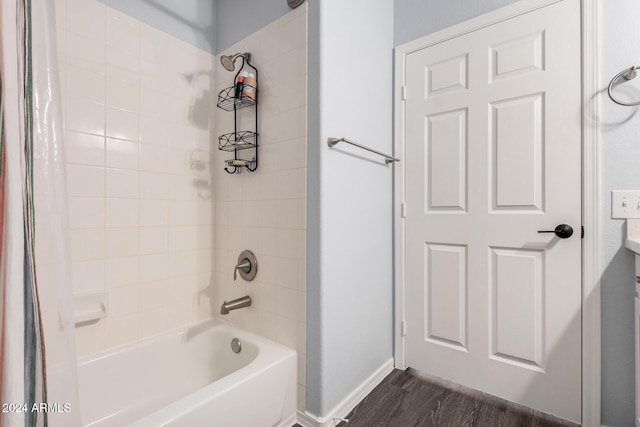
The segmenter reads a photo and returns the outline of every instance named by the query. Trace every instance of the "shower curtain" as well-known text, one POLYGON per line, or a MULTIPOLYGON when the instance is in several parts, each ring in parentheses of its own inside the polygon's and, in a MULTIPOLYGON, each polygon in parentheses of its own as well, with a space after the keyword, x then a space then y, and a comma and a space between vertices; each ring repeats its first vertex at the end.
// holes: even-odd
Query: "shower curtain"
POLYGON ((62 115, 56 64, 53 2, 49 0, 2 0, 0 9, 0 311, 0 400, 3 406, 0 418, 0 427, 27 426, 81 426, 77 394, 77 382, 70 266, 66 186, 64 165, 62 115))

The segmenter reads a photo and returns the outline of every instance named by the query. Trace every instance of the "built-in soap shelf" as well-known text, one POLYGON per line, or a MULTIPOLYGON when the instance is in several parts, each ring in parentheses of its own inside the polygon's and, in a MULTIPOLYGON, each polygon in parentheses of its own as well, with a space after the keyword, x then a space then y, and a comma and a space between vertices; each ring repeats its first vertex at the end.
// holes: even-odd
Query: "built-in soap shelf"
POLYGON ((107 316, 108 312, 107 297, 107 291, 95 291, 97 292, 92 292, 74 295, 73 299, 74 319, 75 325, 98 320, 107 316))

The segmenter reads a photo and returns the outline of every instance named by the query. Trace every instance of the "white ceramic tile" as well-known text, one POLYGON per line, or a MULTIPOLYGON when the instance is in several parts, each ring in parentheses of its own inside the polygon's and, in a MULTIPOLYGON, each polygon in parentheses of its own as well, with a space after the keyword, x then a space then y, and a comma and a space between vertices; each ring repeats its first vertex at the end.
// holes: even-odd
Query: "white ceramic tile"
POLYGON ((256 306, 263 310, 273 313, 278 314, 278 287, 264 283, 260 283, 258 294, 258 301, 256 301, 256 306))
POLYGON ((169 255, 169 278, 177 278, 192 275, 197 271, 197 253, 194 251, 186 251, 182 252, 171 252, 169 255))
POLYGON ((306 41, 306 23, 303 15, 294 15, 292 16, 288 14, 284 16, 280 22, 278 22, 277 30, 275 31, 276 37, 276 45, 279 49, 278 54, 286 53, 296 48, 304 48, 306 41))
POLYGON ((133 54, 112 46, 106 46, 106 69, 108 74, 125 80, 139 83, 139 59, 137 54, 133 54))
POLYGON ((106 37, 106 8, 101 2, 90 0, 67 0, 67 12, 66 17, 67 29, 71 32, 90 39, 104 45, 106 37))
POLYGON ((139 256, 134 256, 132 257, 128 257, 109 259, 105 261, 105 283, 107 287, 113 287, 137 284, 139 279, 139 256))
POLYGON ((278 221, 277 213, 278 215, 278 205, 276 200, 265 200, 260 202, 260 221, 259 226, 267 228, 276 228, 278 221))
POLYGON ((297 322, 297 351, 300 353, 306 354, 307 353, 306 348, 306 323, 301 322, 297 322))
POLYGON ((258 252, 265 255, 278 256, 278 243, 279 235, 277 229, 266 229, 260 229, 259 244, 258 252))
POLYGON ((169 223, 169 205, 167 200, 154 200, 142 199, 140 202, 140 226, 146 227, 167 226, 169 223))
POLYGON ((191 152, 188 150, 169 148, 168 153, 168 172, 172 174, 188 174, 192 173, 207 176, 210 178, 209 174, 210 170, 210 162, 208 161, 197 160, 193 161, 191 159, 191 152))
POLYGON ((127 53, 138 54, 139 36, 138 30, 139 25, 137 20, 123 13, 111 8, 107 8, 106 21, 106 44, 127 53))
POLYGON ((281 257, 295 259, 301 259, 304 244, 301 238, 304 232, 300 230, 280 229, 278 230, 277 255, 281 257))
MULTIPOLYGON (((214 235, 214 227, 211 225, 198 225, 195 229, 195 233, 196 245, 195 249, 214 249, 214 243, 213 245, 214 235)), ((191 249, 190 247, 185 249, 191 249)))
MULTIPOLYGON (((146 116, 161 119, 168 119, 168 111, 171 100, 169 96, 152 89, 141 87, 140 90, 140 113, 146 116)), ((144 86, 144 80, 140 83, 144 86)))
POLYGON ((127 227, 125 228, 107 228, 105 232, 106 240, 106 258, 118 258, 138 255, 140 242, 139 243, 138 227, 127 227))
POLYGON ((139 143, 130 141, 107 138, 106 141, 106 166, 108 167, 124 169, 138 169, 139 143))
POLYGON ((140 227, 140 254, 150 254, 166 252, 169 250, 169 231, 168 227, 140 227))
POLYGON ((106 196, 112 198, 133 198, 137 199, 139 195, 138 174, 137 170, 118 169, 108 168, 106 170, 106 196))
POLYGON ((280 94, 280 98, 281 102, 284 107, 282 110, 300 107, 304 107, 306 103, 307 79, 305 74, 297 78, 294 78, 277 86, 276 90, 278 90, 280 94))
POLYGON ((66 37, 67 57, 68 65, 72 65, 91 70, 95 72, 104 74, 106 70, 105 53, 106 52, 105 45, 84 37, 69 32, 66 37))
POLYGON ((198 275, 189 274, 188 275, 177 277, 173 277, 169 280, 168 293, 168 301, 169 305, 174 305, 178 304, 194 306, 195 308, 196 293, 199 289, 198 284, 198 275))
POLYGON ((196 256, 196 271, 203 274, 211 271, 214 265, 213 260, 213 249, 201 249, 194 252, 196 256))
POLYGON ((166 307, 168 303, 167 297, 168 285, 168 280, 161 280, 161 281, 142 283, 139 287, 139 307, 141 311, 155 309, 165 307, 164 315, 166 319, 166 307))
POLYGON ((66 0, 55 0, 54 4, 54 8, 56 20, 56 27, 59 29, 66 29, 66 0))
POLYGON ((138 315, 136 314, 120 317, 110 317, 106 320, 107 342, 110 347, 114 347, 123 345, 137 341, 138 337, 138 315))
POLYGON ((73 290, 74 293, 80 293, 94 291, 103 289, 105 285, 105 262, 101 260, 83 261, 75 261, 71 263, 71 267, 73 290))
POLYGON ((71 99, 67 99, 65 121, 67 130, 100 135, 105 135, 105 107, 102 105, 82 100, 71 99))
POLYGON ((68 86, 67 94, 67 99, 85 101, 100 104, 105 104, 105 94, 104 73, 95 72, 95 69, 81 67, 70 64, 66 66, 66 75, 67 81, 73 83, 68 86))
POLYGON ((139 317, 139 334, 141 338, 153 336, 161 333, 167 331, 167 322, 168 312, 167 307, 162 307, 140 312, 139 317))
POLYGON ((166 42, 170 36, 165 34, 153 27, 141 23, 139 27, 140 35, 140 53, 141 59, 160 64, 167 65, 168 59, 166 42))
POLYGON ((106 337, 106 320, 99 320, 98 322, 92 323, 87 323, 80 325, 76 325, 75 332, 76 346, 78 357, 82 357, 92 355, 100 352, 108 348, 108 343, 106 337))
POLYGON ((306 318, 307 314, 306 309, 307 308, 306 301, 306 296, 307 298, 306 292, 302 291, 299 291, 297 297, 297 320, 300 322, 306 322, 306 318))
POLYGON ((277 172, 277 190, 279 199, 292 199, 299 198, 302 196, 297 192, 299 186, 295 179, 298 179, 298 175, 297 170, 285 170, 277 172))
POLYGON ((103 229, 80 229, 76 230, 71 230, 70 234, 71 261, 99 260, 104 258, 105 242, 105 235, 103 229))
POLYGON ((106 200, 106 227, 135 227, 139 225, 139 203, 138 199, 110 198, 106 200))
POLYGON ((65 159, 67 163, 82 164, 96 166, 104 166, 105 162, 105 148, 104 137, 100 136, 70 131, 65 131, 65 159))
POLYGON ((298 271, 298 290, 304 292, 306 292, 307 288, 306 287, 306 257, 303 259, 299 260, 298 271))
POLYGON ((306 386, 298 385, 297 388, 297 409, 300 411, 304 412, 306 407, 306 386))
POLYGON ((278 316, 274 314, 265 311, 261 311, 260 315, 260 319, 261 323, 260 333, 268 338, 278 342, 278 316))
POLYGON ((278 201, 278 228, 297 229, 303 228, 303 224, 304 218, 301 217, 300 212, 302 207, 300 201, 302 199, 287 199, 278 201))
POLYGON ((306 355, 301 354, 297 354, 298 358, 297 357, 298 363, 298 383, 299 385, 306 386, 306 355))
POLYGON ((271 256, 263 254, 261 254, 260 261, 260 267, 258 271, 259 280, 264 283, 273 284, 275 285, 278 284, 277 277, 277 259, 275 256, 271 256))
POLYGON ((191 324, 195 321, 196 317, 195 307, 191 305, 181 304, 171 305, 168 307, 167 322, 168 328, 174 328, 186 326, 191 324))
MULTIPOLYGON (((261 179, 258 183, 258 185, 256 185, 255 181, 243 187, 243 192, 251 194, 246 187, 250 187, 249 186, 253 189, 257 189, 258 193, 259 193, 257 199, 262 200, 273 200, 278 198, 278 179, 281 172, 274 172, 272 173, 266 173, 262 175, 261 179)), ((251 197, 250 196, 249 200, 257 200, 251 197)))
POLYGON ((105 172, 103 167, 99 167, 78 165, 67 165, 66 169, 67 177, 67 187, 69 196, 103 197, 105 193, 105 172))
POLYGON ((289 140, 274 144, 280 154, 276 162, 277 170, 306 168, 306 141, 302 138, 297 138, 295 139, 289 140))
POLYGON ((170 201, 169 206, 169 224, 173 226, 190 225, 197 225, 196 206, 194 201, 170 201))
POLYGON ((169 126, 166 121, 158 118, 142 115, 140 118, 140 138, 141 142, 154 145, 167 146, 169 137, 169 126))
POLYGON ((138 285, 132 286, 123 286, 109 289, 108 293, 109 317, 131 315, 138 312, 138 298, 139 296, 138 285))
POLYGON ((106 107, 106 135, 112 138, 123 139, 131 141, 139 141, 139 118, 137 113, 106 107))
POLYGON ((107 86, 106 106, 114 108, 124 110, 131 112, 137 112, 139 107, 138 88, 137 82, 134 82, 115 77, 110 72, 107 76, 106 88, 107 86))
POLYGON ((165 200, 169 198, 169 176, 166 174, 147 172, 140 172, 140 197, 147 199, 160 199, 165 200))
POLYGON ((105 202, 103 198, 79 197, 69 197, 68 201, 69 215, 69 224, 71 229, 90 228, 100 228, 105 226, 105 202))
POLYGON ((299 265, 300 261, 294 259, 286 258, 277 258, 277 284, 282 287, 295 290, 298 289, 299 265))
POLYGON ((213 213, 213 205, 209 199, 211 194, 203 191, 205 190, 198 190, 198 197, 195 202, 196 225, 213 225, 214 214, 213 213))
POLYGON ((152 254, 140 256, 140 282, 150 282, 164 280, 169 277, 168 270, 169 272, 169 258, 167 253, 161 254, 152 254))
MULTIPOLYGON (((197 228, 192 226, 185 226, 175 227, 169 227, 169 247, 171 251, 185 251, 198 249, 198 238, 203 234, 197 232, 197 228)), ((211 240, 208 235, 205 240, 211 240)))
POLYGON ((278 317, 278 337, 277 341, 284 345, 293 349, 297 349, 297 321, 282 317, 278 317))
POLYGON ((140 169, 145 171, 158 172, 167 172, 168 153, 167 148, 150 144, 142 143, 140 153, 140 169))
POLYGON ((202 191, 211 191, 210 184, 210 178, 205 176, 201 177, 185 176, 187 175, 177 176, 170 176, 169 183, 169 198, 173 200, 192 200, 198 197, 197 194, 202 191))
POLYGON ((285 318, 293 320, 297 320, 298 306, 298 291, 282 287, 278 287, 278 315, 285 318))

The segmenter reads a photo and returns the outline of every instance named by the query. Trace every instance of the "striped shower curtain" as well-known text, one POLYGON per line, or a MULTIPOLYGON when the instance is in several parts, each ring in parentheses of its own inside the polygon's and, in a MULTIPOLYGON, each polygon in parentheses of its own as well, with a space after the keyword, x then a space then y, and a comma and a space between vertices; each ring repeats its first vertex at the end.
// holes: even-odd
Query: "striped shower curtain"
POLYGON ((72 315, 67 213, 60 102, 53 30, 53 0, 0 0, 0 392, 0 427, 27 426, 64 426, 75 427, 81 425, 77 398, 76 365, 72 315))

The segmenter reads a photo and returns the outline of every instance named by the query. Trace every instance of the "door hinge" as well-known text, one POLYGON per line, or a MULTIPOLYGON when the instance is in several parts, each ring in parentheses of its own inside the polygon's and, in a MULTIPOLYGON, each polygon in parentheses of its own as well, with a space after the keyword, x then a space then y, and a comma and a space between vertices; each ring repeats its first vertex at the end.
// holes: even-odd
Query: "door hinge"
POLYGON ((584 226, 581 226, 581 238, 584 238, 584 226))
POLYGON ((406 219, 406 205, 407 204, 403 203, 401 205, 401 217, 402 219, 406 219))
POLYGON ((407 88, 406 86, 402 86, 401 92, 401 96, 403 101, 406 101, 407 97, 407 88))
POLYGON ((407 336, 406 335, 406 321, 404 320, 402 320, 400 325, 401 335, 403 337, 407 336))

